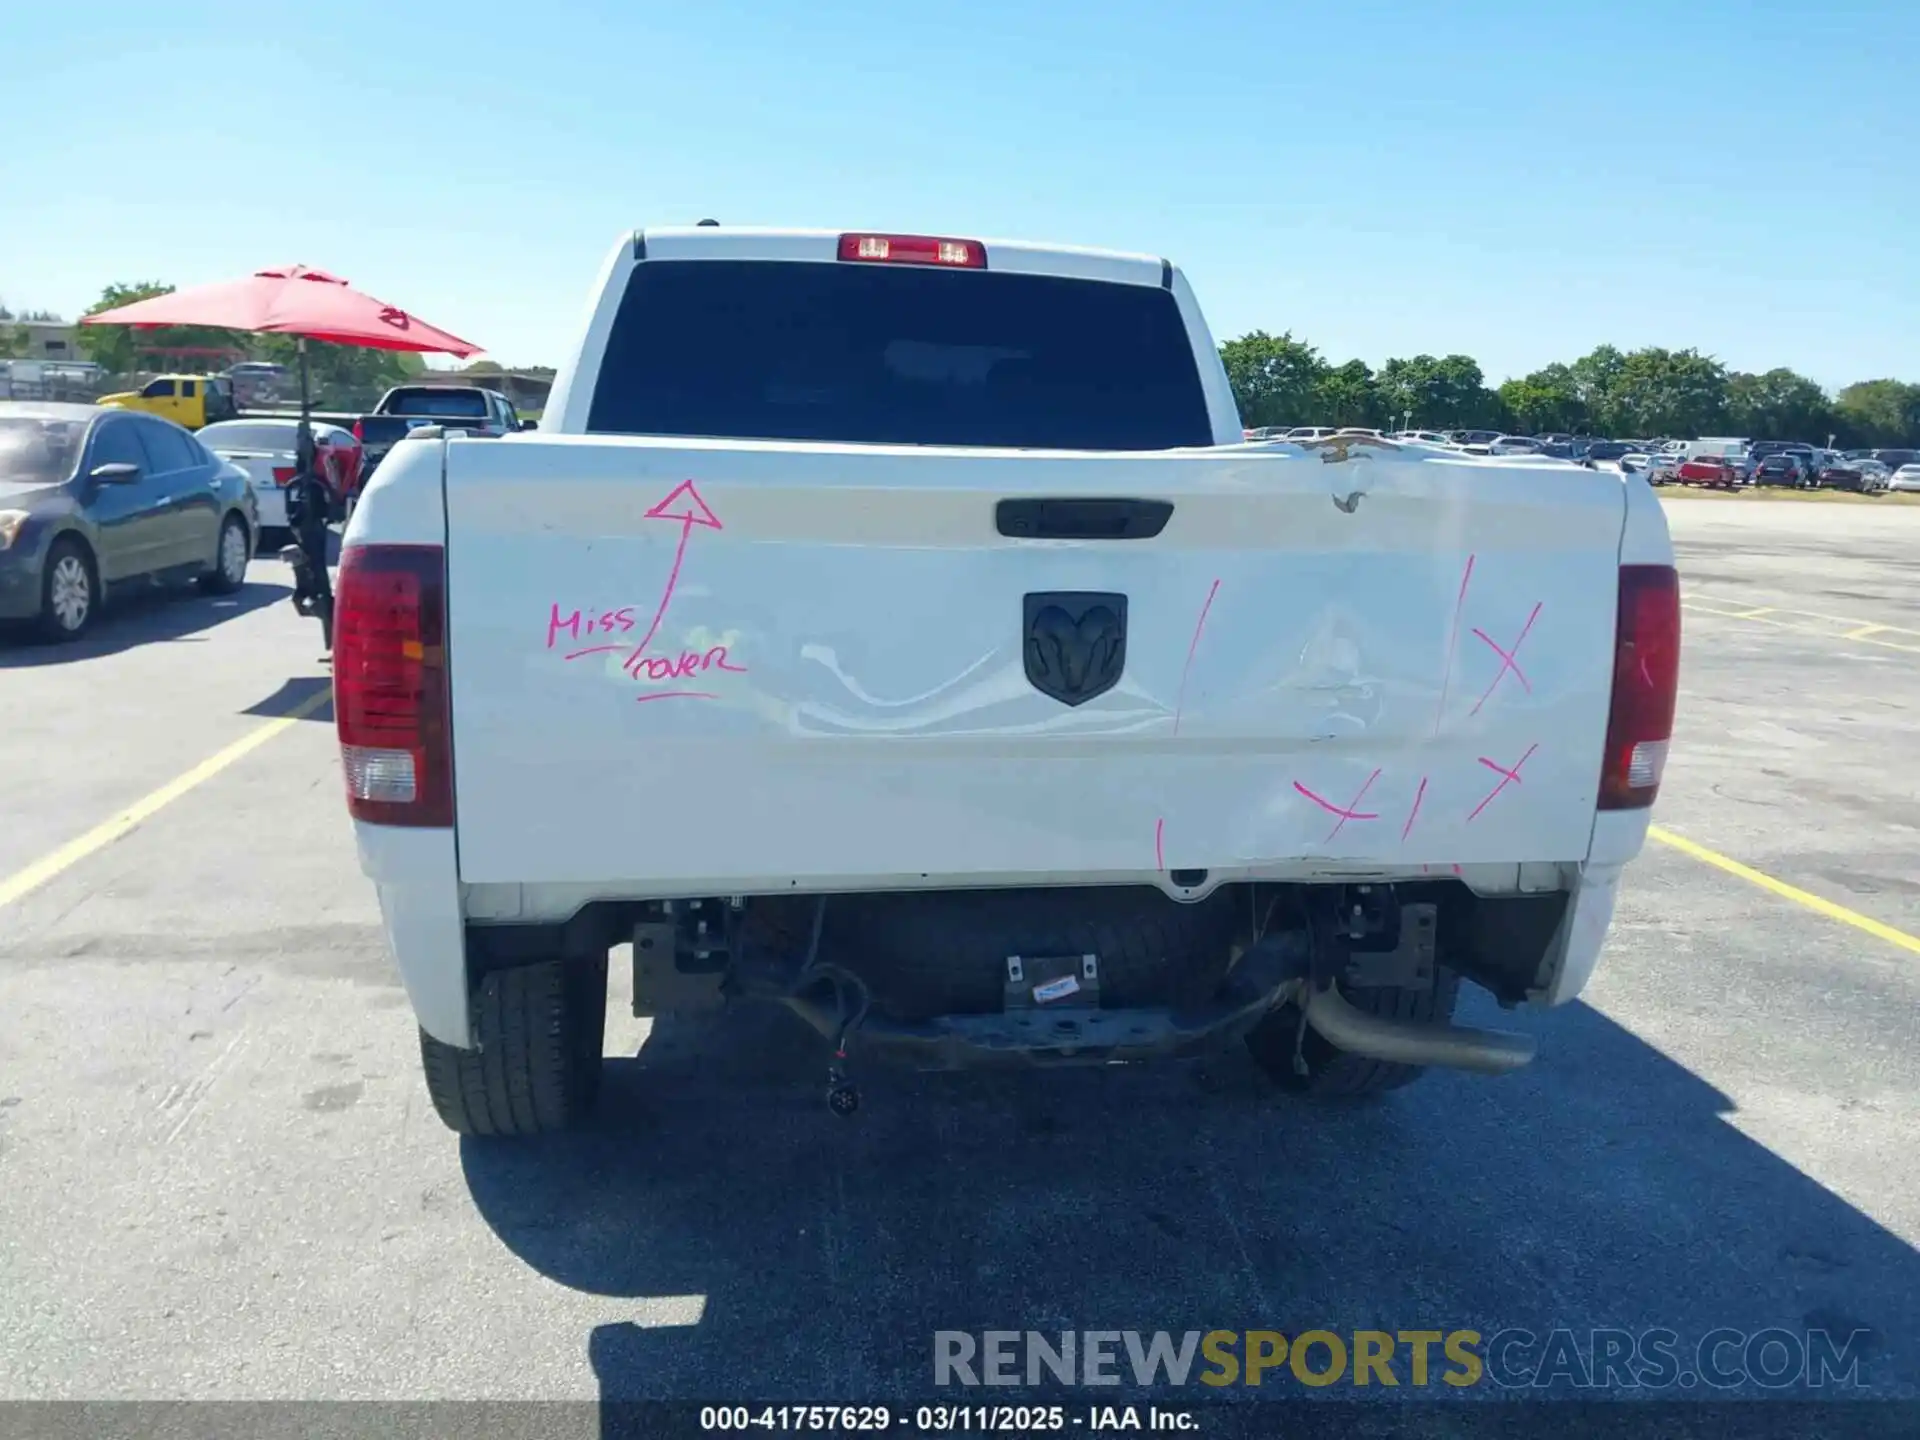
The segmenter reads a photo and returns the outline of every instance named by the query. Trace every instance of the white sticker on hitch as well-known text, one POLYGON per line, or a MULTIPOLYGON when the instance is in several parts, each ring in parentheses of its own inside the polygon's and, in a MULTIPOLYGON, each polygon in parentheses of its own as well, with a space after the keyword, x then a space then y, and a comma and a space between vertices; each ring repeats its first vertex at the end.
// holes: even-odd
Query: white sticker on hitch
POLYGON ((1081 987, 1077 979, 1070 975, 1033 987, 1032 994, 1036 1003, 1043 1004, 1068 997, 1079 992, 1081 987))

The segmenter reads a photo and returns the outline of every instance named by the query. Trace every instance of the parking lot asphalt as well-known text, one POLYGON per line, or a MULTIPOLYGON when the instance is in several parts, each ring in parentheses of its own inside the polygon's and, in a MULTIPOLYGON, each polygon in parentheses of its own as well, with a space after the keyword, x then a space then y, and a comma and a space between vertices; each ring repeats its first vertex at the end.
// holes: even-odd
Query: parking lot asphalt
MULTIPOLYGON (((1272 1095, 1237 1053, 1191 1067, 997 1076, 867 1075, 865 1108, 850 1122, 826 1111, 820 1047, 773 1012, 646 1035, 615 966, 607 1096, 586 1134, 501 1150, 448 1135, 426 1107, 410 1018, 350 843, 328 710, 318 707, 0 909, 0 1398, 780 1398, 864 1402, 930 1395, 932 1332, 943 1329, 1549 1329, 1865 1331, 1868 1394, 1920 1398, 1920 1024, 1920 954, 1660 841, 1634 866, 1602 968, 1581 1003, 1510 1019, 1540 1036, 1541 1059, 1501 1080, 1437 1073, 1379 1105, 1317 1110, 1272 1095)), ((1666 833, 1910 937, 1920 925, 1920 510, 1672 501, 1689 626, 1678 739, 1656 820, 1666 833)), ((0 759, 10 780, 0 882, 318 692, 317 627, 286 606, 283 567, 266 560, 230 602, 172 596, 112 617, 76 652, 0 644, 0 759)))

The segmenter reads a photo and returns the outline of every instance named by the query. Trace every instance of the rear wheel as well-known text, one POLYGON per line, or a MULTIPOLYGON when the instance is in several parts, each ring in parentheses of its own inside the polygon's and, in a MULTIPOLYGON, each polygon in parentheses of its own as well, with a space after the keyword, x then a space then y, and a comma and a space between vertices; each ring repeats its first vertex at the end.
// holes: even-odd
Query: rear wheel
MULTIPOLYGON (((1424 1067, 1377 1060, 1340 1050, 1304 1022, 1300 1006, 1290 1003, 1272 1010, 1248 1035, 1245 1042, 1254 1060, 1282 1090, 1319 1099, 1354 1098, 1383 1093, 1406 1086, 1426 1072, 1424 1067)), ((1456 973, 1435 965, 1431 982, 1424 985, 1343 988, 1342 995, 1352 1007, 1381 1018, 1440 1025, 1452 1019, 1460 984, 1456 973)))
POLYGON ((62 537, 53 543, 46 558, 42 580, 42 601, 36 627, 42 638, 56 642, 72 641, 81 637, 91 625, 99 603, 99 587, 97 573, 91 555, 82 543, 70 537, 62 537))
POLYGON ((251 557, 251 541, 246 524, 238 515, 228 515, 222 524, 211 571, 199 578, 200 589, 211 594, 232 594, 244 586, 247 567, 251 557))
POLYGON ((486 974, 471 998, 470 1031, 475 1048, 464 1050, 420 1033, 424 1078, 433 1107, 448 1128, 462 1135, 504 1137, 529 1136, 568 1129, 587 1117, 597 1099, 602 1066, 607 985, 607 956, 603 953, 589 959, 550 961, 486 974))

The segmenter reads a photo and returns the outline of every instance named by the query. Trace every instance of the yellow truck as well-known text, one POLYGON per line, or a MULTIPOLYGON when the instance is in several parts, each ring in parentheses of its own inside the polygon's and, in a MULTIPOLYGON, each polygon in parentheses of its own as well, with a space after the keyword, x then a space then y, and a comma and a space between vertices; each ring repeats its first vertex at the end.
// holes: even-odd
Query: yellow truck
POLYGON ((190 430, 198 430, 208 424, 235 417, 238 411, 231 380, 224 376, 178 374, 157 376, 137 391, 120 392, 99 397, 97 404, 142 411, 172 420, 190 430))

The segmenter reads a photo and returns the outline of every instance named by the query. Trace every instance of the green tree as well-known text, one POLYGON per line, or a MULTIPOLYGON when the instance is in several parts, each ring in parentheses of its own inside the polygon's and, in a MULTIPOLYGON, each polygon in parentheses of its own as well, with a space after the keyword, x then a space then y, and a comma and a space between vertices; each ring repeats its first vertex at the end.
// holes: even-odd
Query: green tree
POLYGON ((1244 427, 1311 424, 1317 384, 1326 371, 1325 364, 1313 346, 1294 340, 1289 332, 1276 337, 1259 330, 1221 345, 1221 354, 1244 427))
POLYGON ((1625 361, 1624 355, 1615 346, 1603 344, 1573 362, 1567 367, 1575 396, 1584 408, 1590 424, 1597 432, 1622 433, 1622 423, 1616 408, 1616 393, 1625 361))
POLYGON ((1625 354, 1613 379, 1610 400, 1614 430, 1638 437, 1665 436, 1684 437, 1723 432, 1726 423, 1727 373, 1722 364, 1691 349, 1678 351, 1652 347, 1625 354))
POLYGON ((1307 423, 1324 423, 1340 426, 1366 426, 1378 423, 1382 407, 1375 386, 1373 372, 1363 361, 1356 359, 1325 372, 1314 387, 1315 414, 1323 418, 1307 423))
POLYGON ((1442 357, 1436 368, 1435 415, 1425 424, 1432 426, 1479 428, 1502 423, 1500 402, 1494 390, 1486 385, 1482 367, 1469 356, 1456 353, 1442 357))
POLYGON ((1726 378, 1726 412, 1731 432, 1756 439, 1823 441, 1835 428, 1832 402, 1819 385, 1787 368, 1776 368, 1758 375, 1735 371, 1726 378))
POLYGON ((1589 432, 1593 424, 1587 406, 1581 395, 1582 386, 1569 365, 1554 363, 1521 378, 1507 381, 1499 387, 1498 396, 1506 413, 1506 423, 1515 431, 1527 433, 1560 432, 1579 434, 1589 432))
POLYGON ((1732 372, 1697 350, 1642 349, 1628 353, 1604 343, 1571 363, 1554 363, 1489 390, 1479 364, 1464 354, 1388 358, 1376 375, 1359 359, 1334 367, 1306 341, 1255 331, 1220 347, 1245 424, 1399 424, 1407 413, 1422 428, 1505 428, 1534 433, 1544 430, 1643 438, 1731 433, 1820 443, 1829 433, 1848 446, 1920 445, 1920 385, 1888 378, 1856 382, 1830 398, 1817 383, 1783 366, 1759 373, 1732 372))
POLYGON ((1454 354, 1439 358, 1428 355, 1386 360, 1375 379, 1375 391, 1382 416, 1390 426, 1398 427, 1407 416, 1414 427, 1431 428, 1471 427, 1487 423, 1498 405, 1492 392, 1486 388, 1481 367, 1469 356, 1454 354))
MULTIPOLYGON (((31 337, 24 325, 12 325, 0 324, 0 359, 10 359, 23 357, 28 354, 31 346, 31 337)), ((0 320, 11 317, 0 316, 0 320)))
POLYGON ((1857 382, 1838 391, 1834 404, 1835 425, 1849 446, 1920 446, 1920 384, 1910 384, 1889 378, 1857 382))

